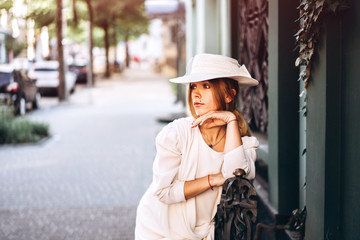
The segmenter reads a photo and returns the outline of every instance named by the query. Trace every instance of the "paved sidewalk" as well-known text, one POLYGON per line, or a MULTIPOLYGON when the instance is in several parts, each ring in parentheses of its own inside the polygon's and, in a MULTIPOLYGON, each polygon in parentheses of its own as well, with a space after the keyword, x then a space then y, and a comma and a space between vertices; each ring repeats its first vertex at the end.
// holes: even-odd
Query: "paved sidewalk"
POLYGON ((180 111, 179 107, 174 105, 175 98, 167 79, 148 70, 130 69, 109 79, 98 80, 94 88, 79 87, 68 102, 59 104, 56 98, 44 98, 39 109, 26 115, 32 119, 49 123, 52 135, 49 139, 38 144, 28 144, 15 146, 9 145, 0 147, 0 239, 34 239, 38 240, 47 239, 55 240, 60 239, 133 239, 135 221, 136 207, 142 195, 152 180, 151 168, 155 152, 154 138, 164 124, 158 122, 156 118, 180 111))
POLYGON ((135 239, 133 234, 136 210, 135 207, 87 207, 85 208, 68 208, 60 209, 56 208, 46 209, 0 210, 1 219, 0 226, 0 239, 19 240, 17 239, 36 240, 48 239, 50 240, 61 239, 78 240, 97 239, 102 240, 125 239, 135 239))

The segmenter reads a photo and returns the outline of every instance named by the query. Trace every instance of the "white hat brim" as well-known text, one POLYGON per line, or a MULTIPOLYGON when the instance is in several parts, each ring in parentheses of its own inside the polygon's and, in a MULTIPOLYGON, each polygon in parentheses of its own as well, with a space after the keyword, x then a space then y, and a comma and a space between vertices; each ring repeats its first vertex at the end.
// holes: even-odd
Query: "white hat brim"
POLYGON ((184 84, 194 82, 198 82, 215 79, 222 78, 230 78, 235 80, 238 82, 240 86, 257 86, 259 82, 255 79, 248 77, 230 74, 191 74, 189 75, 183 75, 185 76, 170 79, 169 81, 175 83, 182 83, 184 84))

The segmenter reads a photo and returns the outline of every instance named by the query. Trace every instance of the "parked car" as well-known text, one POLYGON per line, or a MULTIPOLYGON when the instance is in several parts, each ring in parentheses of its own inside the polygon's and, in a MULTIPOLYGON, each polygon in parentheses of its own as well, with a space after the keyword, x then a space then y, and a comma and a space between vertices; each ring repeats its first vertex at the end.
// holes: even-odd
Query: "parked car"
POLYGON ((68 66, 69 71, 74 72, 76 75, 76 83, 87 83, 87 66, 86 64, 78 63, 73 63, 68 66))
MULTIPOLYGON (((59 65, 59 61, 40 61, 34 63, 28 74, 31 79, 36 79, 36 84, 42 94, 45 94, 51 92, 57 95, 57 91, 59 84, 59 70, 58 72, 59 65)), ((72 72, 66 70, 65 76, 65 80, 66 90, 70 93, 75 92, 76 75, 72 72)))
POLYGON ((9 65, 0 65, 0 100, 5 103, 13 105, 15 110, 16 114, 24 115, 26 112, 26 107, 27 103, 31 103, 33 109, 38 108, 41 96, 36 85, 36 81, 29 78, 24 70, 15 70, 13 66, 9 65))

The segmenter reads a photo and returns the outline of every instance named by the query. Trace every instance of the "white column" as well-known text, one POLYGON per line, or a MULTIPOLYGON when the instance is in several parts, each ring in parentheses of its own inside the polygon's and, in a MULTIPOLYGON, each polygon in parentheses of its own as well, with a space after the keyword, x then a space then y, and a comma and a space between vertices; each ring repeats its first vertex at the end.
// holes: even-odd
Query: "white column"
POLYGON ((195 11, 193 8, 192 0, 186 0, 185 3, 185 9, 186 17, 185 15, 186 23, 186 62, 187 62, 194 56, 194 52, 193 50, 196 43, 195 44, 194 37, 197 36, 193 33, 196 33, 195 16, 194 17, 195 11))
POLYGON ((205 4, 205 0, 197 0, 196 3, 196 8, 197 28, 197 32, 196 53, 201 53, 205 52, 206 40, 206 34, 205 29, 206 31, 205 14, 205 8, 206 8, 205 4))
POLYGON ((231 54, 230 41, 230 7, 229 5, 230 1, 226 0, 221 0, 220 4, 220 34, 221 40, 220 38, 221 44, 221 54, 226 56, 230 56, 231 54))

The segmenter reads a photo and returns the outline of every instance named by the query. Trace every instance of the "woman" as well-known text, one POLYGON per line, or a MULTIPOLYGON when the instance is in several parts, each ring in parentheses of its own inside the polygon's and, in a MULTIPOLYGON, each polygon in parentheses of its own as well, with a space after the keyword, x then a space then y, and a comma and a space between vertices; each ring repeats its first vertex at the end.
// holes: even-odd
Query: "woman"
POLYGON ((236 109, 236 103, 239 86, 256 86, 259 82, 252 78, 244 66, 240 66, 236 60, 225 56, 210 54, 199 54, 194 57, 187 67, 187 74, 182 77, 171 79, 172 82, 189 84, 188 103, 192 117, 178 119, 164 127, 156 138, 157 154, 153 166, 153 182, 140 201, 137 212, 135 235, 135 240, 166 239, 189 239, 193 240, 214 239, 214 224, 213 220, 225 180, 233 176, 233 172, 237 167, 245 170, 247 179, 255 178, 255 168, 254 164, 256 157, 255 151, 258 146, 258 142, 255 137, 251 137, 249 129, 241 115, 236 109))

